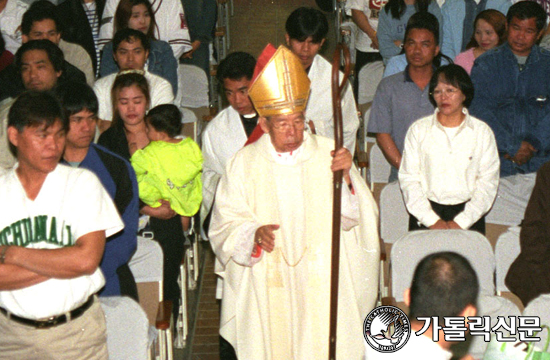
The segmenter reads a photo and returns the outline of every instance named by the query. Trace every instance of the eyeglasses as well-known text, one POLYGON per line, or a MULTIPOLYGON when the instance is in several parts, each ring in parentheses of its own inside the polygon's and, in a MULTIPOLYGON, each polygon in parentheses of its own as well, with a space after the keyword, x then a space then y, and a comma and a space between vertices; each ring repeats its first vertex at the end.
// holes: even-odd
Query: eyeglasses
POLYGON ((453 88, 447 88, 449 89, 441 90, 435 90, 432 92, 432 96, 435 98, 436 97, 440 97, 443 95, 445 95, 447 97, 451 97, 456 95, 461 90, 453 88))
POLYGON ((274 121, 271 121, 273 128, 278 131, 286 131, 290 129, 290 127, 292 127, 297 130, 302 130, 305 126, 305 121, 302 119, 296 119, 298 120, 290 121, 282 121, 278 122, 274 121))

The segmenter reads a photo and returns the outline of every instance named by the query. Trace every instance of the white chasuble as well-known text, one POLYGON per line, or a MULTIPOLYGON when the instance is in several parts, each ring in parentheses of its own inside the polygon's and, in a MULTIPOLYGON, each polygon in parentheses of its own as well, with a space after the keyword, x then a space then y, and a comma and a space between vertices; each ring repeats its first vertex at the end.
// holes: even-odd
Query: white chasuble
MULTIPOLYGON (((253 359, 320 359, 328 357, 330 301, 332 202, 332 176, 330 151, 334 148, 332 140, 312 135, 306 136, 294 165, 286 165, 274 162, 269 135, 264 135, 255 143, 244 148, 228 163, 227 170, 219 183, 210 231, 210 237, 214 251, 223 268, 218 273, 224 280, 220 334, 233 345, 240 360, 253 359), (275 231, 275 250, 270 253, 263 252, 259 260, 249 261, 237 255, 247 241, 251 253, 253 246, 253 237, 243 239, 243 234, 253 234, 257 227, 268 224, 279 224, 280 228, 275 231)), ((379 248, 377 229, 377 208, 372 196, 357 171, 352 168, 352 180, 360 211, 360 224, 347 231, 342 230, 341 243, 337 355, 338 359, 362 359, 364 355, 362 324, 365 317, 375 304, 378 288, 379 248)))

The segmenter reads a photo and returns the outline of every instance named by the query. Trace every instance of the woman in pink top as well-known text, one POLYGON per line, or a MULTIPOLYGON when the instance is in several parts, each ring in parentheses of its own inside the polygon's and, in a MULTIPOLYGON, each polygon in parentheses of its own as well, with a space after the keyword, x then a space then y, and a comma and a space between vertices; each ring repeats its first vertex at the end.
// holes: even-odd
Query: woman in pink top
POLYGON ((506 39, 506 18, 499 10, 490 9, 480 12, 477 16, 474 23, 475 30, 471 40, 468 44, 465 51, 456 56, 454 63, 461 66, 470 74, 475 60, 479 56, 486 51, 501 45, 506 39))

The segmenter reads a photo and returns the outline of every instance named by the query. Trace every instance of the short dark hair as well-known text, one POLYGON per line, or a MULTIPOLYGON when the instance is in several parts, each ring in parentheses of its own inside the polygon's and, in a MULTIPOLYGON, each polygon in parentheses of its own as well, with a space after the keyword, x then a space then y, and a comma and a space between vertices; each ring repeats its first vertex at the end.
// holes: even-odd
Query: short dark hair
POLYGON ((47 55, 49 60, 52 64, 56 72, 65 70, 65 68, 63 52, 54 44, 48 40, 41 39, 39 40, 33 40, 29 41, 21 46, 16 53, 15 58, 15 64, 18 70, 21 71, 22 63, 22 58, 25 53, 32 50, 40 50, 45 51, 47 55))
POLYGON ((116 77, 111 89, 111 99, 113 111, 112 112, 113 116, 112 123, 112 127, 122 125, 122 119, 121 119, 117 109, 117 98, 120 91, 124 88, 130 87, 135 85, 142 92, 145 97, 148 107, 151 103, 151 99, 150 94, 149 85, 147 81, 142 72, 134 70, 122 71, 117 77, 116 77))
POLYGON ((426 256, 417 266, 414 273, 410 291, 410 305, 409 318, 413 321, 420 317, 427 317, 438 316, 442 323, 444 317, 457 316, 469 305, 476 306, 479 290, 479 284, 477 276, 469 261, 459 254, 452 252, 440 252, 426 256))
POLYGON ((131 43, 137 40, 139 40, 146 51, 150 50, 150 43, 146 35, 140 31, 128 28, 126 28, 117 31, 114 36, 113 41, 113 53, 117 53, 116 52, 121 42, 125 41, 131 43))
POLYGON ((319 10, 308 7, 300 7, 292 12, 287 19, 285 26, 286 31, 290 38, 300 41, 305 41, 308 37, 312 37, 312 43, 319 43, 326 38, 328 31, 328 22, 324 14, 319 10))
POLYGON ((149 39, 155 39, 154 32, 157 26, 155 18, 155 14, 151 4, 148 0, 121 0, 118 5, 115 14, 113 23, 115 23, 113 27, 115 32, 119 30, 127 28, 129 20, 132 14, 132 7, 139 5, 144 5, 149 13, 151 20, 149 28, 146 35, 149 39))
POLYGON ((172 104, 163 104, 155 107, 148 112, 145 118, 146 122, 152 126, 156 131, 166 133, 169 137, 173 138, 180 135, 182 127, 181 118, 182 120, 182 114, 178 107, 172 104))
POLYGON ((61 106, 59 102, 52 93, 48 92, 26 91, 17 97, 10 109, 8 115, 8 127, 15 127, 19 132, 23 132, 26 127, 34 127, 44 125, 48 127, 52 126, 57 120, 61 121, 63 129, 68 130, 68 123, 61 106))
POLYGON ((520 1, 511 6, 508 11, 507 16, 507 23, 510 24, 512 19, 516 18, 520 20, 524 20, 532 18, 535 18, 536 22, 537 29, 539 32, 544 29, 545 25, 546 25, 547 15, 542 6, 534 1, 529 1, 520 1))
POLYGON ((467 109, 470 105, 474 96, 474 87, 470 77, 466 71, 461 66, 454 64, 450 64, 439 67, 432 76, 429 86, 429 100, 436 108, 437 105, 433 96, 433 92, 439 82, 451 85, 461 90, 466 97, 463 104, 467 109))
POLYGON ((57 31, 60 32, 61 30, 60 26, 60 22, 57 14, 55 5, 50 2, 46 0, 40 0, 33 3, 23 15, 22 19, 21 28, 22 33, 28 36, 30 32, 34 23, 42 21, 48 19, 54 21, 57 31))
POLYGON ((87 110, 92 113, 97 115, 99 106, 97 97, 94 91, 89 85, 72 81, 70 81, 59 85, 56 89, 55 93, 62 106, 64 113, 67 118, 84 110, 87 110))
POLYGON ((254 73, 256 63, 256 59, 251 54, 244 52, 233 52, 223 59, 219 64, 216 75, 217 79, 220 83, 223 83, 224 79, 239 80, 244 77, 248 80, 251 80, 254 73))
POLYGON ((411 16, 407 23, 404 39, 405 42, 410 32, 414 29, 423 29, 431 32, 434 36, 436 44, 439 44, 439 36, 440 38, 439 29, 439 22, 437 18, 432 14, 428 12, 417 12, 411 16))

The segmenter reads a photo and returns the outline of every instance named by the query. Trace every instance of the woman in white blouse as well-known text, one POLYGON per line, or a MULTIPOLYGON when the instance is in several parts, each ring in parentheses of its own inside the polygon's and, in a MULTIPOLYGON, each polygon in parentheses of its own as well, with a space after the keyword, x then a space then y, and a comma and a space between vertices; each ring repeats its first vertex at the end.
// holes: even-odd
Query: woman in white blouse
POLYGON ((467 108, 471 103, 474 92, 473 84, 465 70, 456 64, 439 67, 430 81, 430 100, 436 108, 434 114, 418 120, 410 126, 406 136, 402 162, 399 172, 399 181, 410 216, 409 230, 426 229, 470 229, 485 233, 485 225, 484 216, 491 208, 497 192, 500 164, 494 134, 487 124, 469 115, 467 108))

